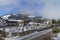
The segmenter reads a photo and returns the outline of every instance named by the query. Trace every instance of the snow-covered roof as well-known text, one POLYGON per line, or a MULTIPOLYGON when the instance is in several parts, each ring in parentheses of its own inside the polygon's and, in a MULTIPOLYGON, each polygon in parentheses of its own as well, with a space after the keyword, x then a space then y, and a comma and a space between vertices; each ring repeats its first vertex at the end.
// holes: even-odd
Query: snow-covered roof
POLYGON ((27 16, 33 18, 36 16, 27 16))
POLYGON ((33 22, 29 22, 29 24, 36 24, 33 22))
POLYGON ((12 19, 8 19, 8 21, 12 21, 23 22, 23 20, 18 20, 12 19))

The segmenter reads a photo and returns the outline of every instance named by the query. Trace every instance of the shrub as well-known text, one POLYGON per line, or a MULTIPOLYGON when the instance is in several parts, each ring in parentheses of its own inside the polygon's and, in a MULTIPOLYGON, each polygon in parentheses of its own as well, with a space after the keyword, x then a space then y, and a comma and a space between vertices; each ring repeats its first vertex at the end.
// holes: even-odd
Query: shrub
POLYGON ((59 32, 59 31, 58 27, 53 27, 52 29, 52 33, 56 33, 55 34, 59 32))

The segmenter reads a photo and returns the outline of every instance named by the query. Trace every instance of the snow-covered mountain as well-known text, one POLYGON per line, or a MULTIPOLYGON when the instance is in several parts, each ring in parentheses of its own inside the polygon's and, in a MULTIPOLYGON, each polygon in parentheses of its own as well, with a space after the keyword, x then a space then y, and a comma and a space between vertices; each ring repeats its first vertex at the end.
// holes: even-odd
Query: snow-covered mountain
POLYGON ((1 18, 5 19, 9 19, 7 18, 11 16, 12 15, 9 14, 1 16, 1 18))
POLYGON ((28 17, 26 14, 22 14, 18 13, 16 14, 9 14, 1 16, 1 18, 6 19, 24 19, 28 17))
POLYGON ((27 18, 27 15, 23 14, 14 14, 16 15, 12 15, 8 18, 11 19, 23 19, 27 18))
POLYGON ((31 16, 24 14, 19 13, 15 14, 9 14, 1 16, 1 18, 6 19, 19 19, 17 20, 23 19, 21 20, 26 19, 30 19, 34 18, 37 19, 41 19, 43 17, 39 16, 31 16))

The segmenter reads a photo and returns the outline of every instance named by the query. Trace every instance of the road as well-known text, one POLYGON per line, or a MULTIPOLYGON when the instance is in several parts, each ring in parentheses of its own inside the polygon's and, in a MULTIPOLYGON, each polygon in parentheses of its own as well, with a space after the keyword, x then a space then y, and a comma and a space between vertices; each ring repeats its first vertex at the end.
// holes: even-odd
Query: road
POLYGON ((52 29, 48 29, 41 31, 37 31, 28 35, 21 37, 20 40, 31 40, 38 37, 39 36, 46 34, 52 31, 52 29))

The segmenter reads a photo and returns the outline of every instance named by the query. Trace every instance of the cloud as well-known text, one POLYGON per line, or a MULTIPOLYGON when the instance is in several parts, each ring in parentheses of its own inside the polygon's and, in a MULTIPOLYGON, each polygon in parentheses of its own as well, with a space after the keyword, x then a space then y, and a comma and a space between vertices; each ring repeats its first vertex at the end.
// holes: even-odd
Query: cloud
POLYGON ((18 0, 0 0, 0 6, 9 5, 13 5, 18 3, 20 1, 18 0))
POLYGON ((26 14, 31 16, 35 14, 34 13, 33 11, 26 10, 20 11, 21 14, 26 14))
POLYGON ((18 3, 19 6, 19 0, 0 0, 0 16, 5 14, 16 13, 19 9, 20 8, 16 7, 18 3))
MULTIPOLYGON (((25 13, 31 15, 35 15, 36 17, 36 13, 39 13, 38 11, 43 9, 44 5, 43 1, 44 2, 43 0, 21 0, 20 2, 20 6, 18 4, 19 9, 20 8, 20 12, 25 12, 24 15, 25 13), (29 13, 26 13, 27 12, 29 13)), ((39 14, 39 15, 40 15, 41 14, 39 14)))
POLYGON ((59 19, 60 17, 60 0, 50 0, 45 2, 45 6, 44 9, 41 10, 41 13, 44 17, 52 19, 51 18, 59 19))
MULTIPOLYGON (((27 9, 31 12, 32 11, 33 11, 34 16, 37 11, 39 13, 44 17, 52 19, 51 18, 59 19, 60 17, 60 0, 37 0, 33 1, 35 0, 29 0, 31 1, 26 1, 27 5, 25 4, 24 3, 23 8, 27 9), (27 6, 24 6, 25 5, 27 6)), ((24 2, 25 2, 25 1, 24 0, 24 2)), ((25 9, 23 9, 23 10, 24 10, 25 9)))
POLYGON ((1 13, 5 13, 3 12, 9 13, 10 12, 11 13, 15 13, 15 10, 17 12, 21 12, 25 14, 34 15, 38 14, 37 13, 41 16, 42 14, 43 17, 50 18, 56 18, 54 19, 59 18, 60 18, 60 0, 0 0, 0 8, 3 8, 1 9, 0 10, 2 10, 1 13), (2 5, 3 7, 4 8, 1 7, 2 5), (6 12, 7 10, 8 12, 6 12), (5 8, 5 6, 6 6, 6 7, 5 8))
POLYGON ((5 12, 6 11, 6 13, 10 12, 10 13, 15 10, 13 10, 14 9, 16 10, 16 9, 20 9, 19 11, 21 12, 24 12, 30 15, 35 15, 34 13, 42 8, 44 4, 42 2, 41 0, 0 0, 0 8, 2 8, 2 9, 0 9, 1 10, 2 10, 1 13, 5 14, 3 12, 5 12), (7 12, 7 11, 9 11, 7 12), (12 11, 11 11, 12 10, 12 11))

